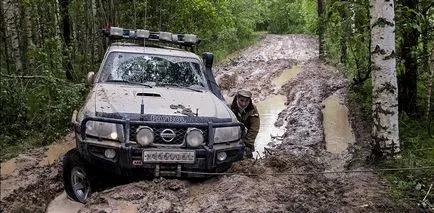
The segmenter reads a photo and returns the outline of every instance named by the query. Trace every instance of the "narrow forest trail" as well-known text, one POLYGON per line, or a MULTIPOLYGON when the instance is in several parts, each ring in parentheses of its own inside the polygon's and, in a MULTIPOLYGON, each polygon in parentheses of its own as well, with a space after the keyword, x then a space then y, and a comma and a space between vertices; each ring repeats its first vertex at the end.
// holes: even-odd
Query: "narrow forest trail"
MULTIPOLYGON (((255 142, 258 147, 270 146, 270 152, 258 154, 258 160, 245 160, 235 164, 229 172, 239 173, 235 175, 223 175, 201 182, 161 178, 150 181, 142 181, 116 187, 94 194, 89 202, 80 208, 80 212, 323 212, 373 212, 394 211, 394 204, 387 195, 385 186, 371 173, 321 174, 326 171, 366 169, 363 163, 369 136, 364 125, 351 109, 345 106, 348 82, 332 67, 317 60, 317 41, 309 36, 301 35, 267 35, 255 45, 245 49, 235 58, 218 65, 215 70, 216 78, 228 102, 238 89, 248 89, 253 92, 254 102, 263 108, 261 131, 268 131, 255 142), (290 175, 296 173, 317 173, 308 175, 290 175), (280 108, 271 111, 266 108, 280 108), (356 130, 352 131, 351 126, 356 130)), ((2 186, 1 208, 6 211, 27 209, 35 211, 45 209, 50 201, 61 192, 60 171, 60 160, 53 164, 35 168, 37 178, 48 178, 42 182, 36 181, 9 191, 4 195, 2 186), (39 187, 45 187, 45 191, 33 190, 39 187), (51 171, 52 175, 47 177, 46 171, 51 171)), ((32 167, 20 171, 16 170, 1 179, 2 183, 21 183, 22 175, 32 167)))

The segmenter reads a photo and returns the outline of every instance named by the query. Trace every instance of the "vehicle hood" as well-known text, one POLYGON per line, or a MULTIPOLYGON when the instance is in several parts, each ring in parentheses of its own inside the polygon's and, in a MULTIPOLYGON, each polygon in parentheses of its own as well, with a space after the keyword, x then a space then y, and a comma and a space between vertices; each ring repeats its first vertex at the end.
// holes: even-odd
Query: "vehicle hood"
POLYGON ((83 114, 94 115, 98 113, 134 114, 141 115, 141 104, 143 101, 143 114, 186 116, 196 116, 196 111, 199 117, 207 117, 237 120, 226 104, 219 99, 211 92, 207 90, 199 92, 183 88, 169 87, 158 87, 148 88, 144 86, 130 85, 124 85, 109 83, 99 83, 94 86, 87 99, 83 110, 83 114))

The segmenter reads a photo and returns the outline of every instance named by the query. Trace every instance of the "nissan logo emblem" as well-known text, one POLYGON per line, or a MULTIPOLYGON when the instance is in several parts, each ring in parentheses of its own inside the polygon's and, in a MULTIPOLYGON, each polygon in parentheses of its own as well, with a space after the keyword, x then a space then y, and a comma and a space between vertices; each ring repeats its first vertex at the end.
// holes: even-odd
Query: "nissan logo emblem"
POLYGON ((161 137, 163 141, 167 142, 171 142, 176 136, 175 132, 171 129, 164 129, 160 134, 161 137))

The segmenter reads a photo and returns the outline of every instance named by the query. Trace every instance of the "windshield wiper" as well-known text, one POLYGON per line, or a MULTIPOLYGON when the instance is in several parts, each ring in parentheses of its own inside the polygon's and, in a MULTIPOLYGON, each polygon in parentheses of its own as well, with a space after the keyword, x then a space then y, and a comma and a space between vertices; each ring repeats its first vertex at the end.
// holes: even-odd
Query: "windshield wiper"
POLYGON ((156 85, 161 86, 169 86, 182 88, 197 92, 203 92, 203 90, 193 88, 189 87, 186 87, 181 85, 177 83, 159 83, 156 85))
POLYGON ((145 86, 149 88, 152 88, 153 86, 146 83, 137 82, 122 80, 108 80, 105 82, 117 82, 130 84, 137 85, 145 86))

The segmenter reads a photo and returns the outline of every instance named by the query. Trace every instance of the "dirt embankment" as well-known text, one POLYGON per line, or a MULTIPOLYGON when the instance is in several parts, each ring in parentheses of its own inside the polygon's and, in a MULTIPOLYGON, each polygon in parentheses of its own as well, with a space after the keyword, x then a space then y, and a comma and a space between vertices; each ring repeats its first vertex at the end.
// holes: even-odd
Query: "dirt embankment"
MULTIPOLYGON (((244 50, 240 56, 220 65, 216 70, 216 77, 226 97, 230 97, 239 89, 250 89, 253 93, 255 102, 261 101, 272 95, 280 94, 286 97, 285 108, 279 115, 276 125, 286 129, 281 142, 261 159, 256 160, 246 160, 235 164, 229 172, 239 173, 235 175, 223 175, 201 182, 160 178, 152 181, 143 181, 115 187, 105 191, 94 194, 89 202, 79 212, 373 212, 394 211, 393 204, 386 194, 384 185, 372 173, 324 174, 320 172, 342 169, 350 170, 363 168, 363 163, 351 164, 355 157, 363 158, 366 138, 356 130, 356 143, 340 153, 330 153, 326 149, 322 110, 324 100, 331 95, 336 96, 344 104, 348 82, 337 73, 333 67, 323 64, 317 60, 317 41, 306 35, 268 35, 257 44, 244 50), (296 65, 301 71, 281 87, 274 84, 272 80, 296 65), (317 172, 319 174, 301 175, 299 174, 317 172)), ((45 192, 58 193, 61 189, 59 163, 54 166, 30 169, 42 179, 27 186, 18 188, 2 197, 2 210, 17 210, 16 203, 39 206, 41 211, 46 204, 39 200, 31 200, 33 196, 53 199, 45 192), (32 190, 42 185, 46 191, 37 194, 32 190)), ((10 180, 6 177, 1 184, 10 180)))

